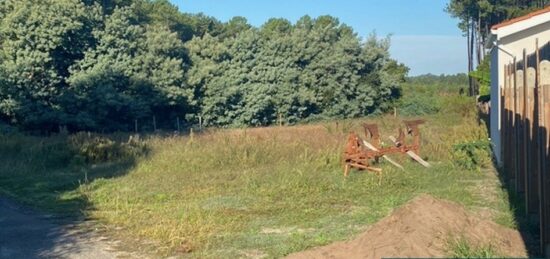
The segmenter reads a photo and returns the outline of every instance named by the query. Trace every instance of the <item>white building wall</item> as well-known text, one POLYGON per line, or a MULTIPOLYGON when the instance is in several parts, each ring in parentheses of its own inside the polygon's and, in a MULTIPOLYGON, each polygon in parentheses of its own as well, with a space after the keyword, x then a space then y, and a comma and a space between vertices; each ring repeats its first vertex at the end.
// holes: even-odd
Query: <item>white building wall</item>
POLYGON ((493 48, 491 52, 491 89, 490 93, 491 97, 490 104, 490 136, 494 155, 498 164, 502 165, 501 136, 500 132, 501 128, 500 121, 501 117, 500 102, 500 91, 501 87, 499 87, 500 82, 503 82, 499 78, 499 69, 500 65, 498 61, 499 50, 497 48, 493 48))

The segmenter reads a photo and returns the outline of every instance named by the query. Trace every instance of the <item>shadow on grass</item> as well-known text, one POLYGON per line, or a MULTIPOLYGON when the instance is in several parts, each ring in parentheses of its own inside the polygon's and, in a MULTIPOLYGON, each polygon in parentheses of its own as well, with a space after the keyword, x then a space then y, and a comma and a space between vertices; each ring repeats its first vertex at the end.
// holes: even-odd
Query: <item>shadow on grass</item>
POLYGON ((86 195, 86 185, 97 179, 111 179, 125 175, 133 168, 139 158, 147 155, 148 149, 141 141, 121 135, 104 136, 85 134, 78 134, 69 136, 37 137, 18 135, 0 136, 0 257, 17 258, 55 257, 82 252, 78 239, 88 234, 78 232, 74 226, 78 226, 87 220, 87 213, 95 208, 86 195))
POLYGON ((498 171, 499 175, 499 179, 502 185, 506 190, 511 211, 513 212, 515 222, 518 230, 522 237, 528 253, 529 257, 541 257, 540 239, 539 222, 538 218, 531 214, 526 213, 524 198, 522 193, 516 193, 514 180, 507 180, 503 168, 499 168, 498 171))
MULTIPOLYGON (((537 209, 527 209, 525 195, 529 195, 525 193, 525 182, 518 179, 512 171, 513 169, 508 161, 505 166, 499 166, 493 158, 493 163, 498 172, 498 177, 501 184, 506 190, 510 209, 514 214, 514 219, 518 229, 521 234, 530 257, 542 257, 541 243, 539 212, 537 209)), ((488 132, 490 132, 490 116, 487 111, 483 111, 478 107, 478 117, 481 122, 485 123, 488 132)), ((515 153, 511 153, 504 157, 503 159, 518 161, 517 154, 515 153)), ((532 139, 529 138, 530 143, 526 146, 534 146, 535 144, 532 139)), ((550 161, 550 157, 546 157, 544 161, 550 161)), ((539 128, 539 130, 545 131, 545 128, 539 128)), ((531 125, 528 121, 527 126, 531 125)), ((543 131, 542 136, 546 135, 543 131)), ((511 114, 506 115, 511 117, 511 114)), ((531 130, 528 128, 524 130, 531 130)), ((534 181, 534 179, 530 179, 529 180, 534 181)))
MULTIPOLYGON (((539 213, 538 208, 534 209, 532 203, 530 210, 526 204, 526 200, 525 195, 533 195, 525 193, 526 185, 526 177, 519 178, 515 174, 515 167, 519 166, 523 166, 519 160, 519 152, 516 150, 509 151, 509 153, 503 156, 505 166, 501 166, 496 163, 496 159, 493 159, 493 165, 497 169, 499 181, 506 191, 510 208, 514 215, 514 220, 519 231, 522 237, 528 253, 530 257, 542 257, 539 213)), ((478 104, 477 114, 479 119, 479 123, 484 123, 487 128, 487 132, 490 132, 490 114, 486 111, 482 110, 478 104)), ((534 139, 528 138, 529 143, 526 145, 530 147, 535 146, 534 139)), ((512 120, 512 115, 508 112, 506 116, 508 120, 512 120)), ((517 130, 532 130, 529 128, 530 122, 526 123, 527 128, 517 130)), ((523 143, 523 138, 516 143, 510 143, 514 145, 523 143)), ((531 176, 527 181, 537 181, 531 176)), ((534 168, 530 166, 528 172, 533 172, 534 168)), ((546 157, 544 161, 549 161, 550 157, 546 157)), ((502 137, 514 138, 511 135, 502 137)), ((545 131, 545 128, 539 128, 539 130, 545 131)), ((541 134, 545 137, 545 132, 541 134)), ((503 139, 504 142, 509 142, 503 139)))

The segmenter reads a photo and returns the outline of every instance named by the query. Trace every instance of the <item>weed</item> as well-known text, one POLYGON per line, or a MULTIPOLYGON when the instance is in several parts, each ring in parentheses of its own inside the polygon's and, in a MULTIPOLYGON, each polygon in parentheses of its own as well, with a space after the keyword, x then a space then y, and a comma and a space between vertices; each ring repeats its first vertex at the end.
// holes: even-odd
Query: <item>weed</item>
POLYGON ((450 256, 454 258, 496 258, 503 257, 498 255, 497 251, 490 245, 473 246, 464 238, 458 238, 460 239, 453 240, 450 244, 450 256))
POLYGON ((491 165, 490 154, 490 145, 489 141, 485 140, 479 140, 477 141, 464 142, 457 144, 453 145, 452 154, 453 161, 458 167, 469 170, 476 170, 478 171, 482 168, 486 168, 491 165))

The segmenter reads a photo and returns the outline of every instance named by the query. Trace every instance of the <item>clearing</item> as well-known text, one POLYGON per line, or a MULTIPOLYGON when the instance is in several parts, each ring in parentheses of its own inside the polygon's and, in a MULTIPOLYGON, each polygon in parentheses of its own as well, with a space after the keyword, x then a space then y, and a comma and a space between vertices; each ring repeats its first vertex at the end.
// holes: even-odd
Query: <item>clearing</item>
MULTIPOLYGON (((341 156, 347 133, 353 130, 363 135, 360 124, 366 121, 379 123, 383 141, 396 130, 403 119, 416 118, 385 115, 360 119, 323 122, 288 127, 212 130, 187 135, 148 135, 130 139, 127 134, 99 135, 82 133, 68 136, 36 137, 17 135, 0 136, 0 194, 51 213, 84 220, 77 224, 92 224, 110 238, 134 245, 129 248, 137 252, 152 251, 159 256, 225 258, 244 257, 259 258, 264 257, 275 258, 338 241, 348 240, 369 229, 377 229, 372 225, 421 194, 455 202, 465 207, 466 213, 449 205, 461 220, 477 220, 486 226, 488 220, 508 228, 518 228, 513 209, 492 165, 485 124, 478 118, 473 99, 433 86, 431 90, 415 89, 410 93, 424 93, 420 101, 407 104, 415 109, 420 105, 430 105, 422 117, 428 122, 421 126, 422 137, 421 156, 431 163, 433 167, 425 168, 404 156, 391 156, 406 168, 404 172, 382 161, 383 176, 353 170, 348 178, 343 177, 341 156)), ((474 254, 488 247, 494 248, 494 255, 515 255, 515 250, 499 250, 502 246, 493 243, 471 245, 472 240, 444 243, 449 254, 474 254)), ((438 212, 436 205, 425 212, 438 212)), ((415 100, 415 96, 405 95, 406 100, 415 100)), ((436 204, 451 204, 444 201, 436 204)))

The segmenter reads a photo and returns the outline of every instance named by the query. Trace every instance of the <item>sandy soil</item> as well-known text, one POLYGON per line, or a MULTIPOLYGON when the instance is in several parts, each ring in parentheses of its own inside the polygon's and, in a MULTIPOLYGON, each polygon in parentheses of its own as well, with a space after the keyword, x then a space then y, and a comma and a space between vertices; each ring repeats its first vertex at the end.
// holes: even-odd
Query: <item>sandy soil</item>
POLYGON ((474 245, 490 245, 501 255, 509 257, 527 257, 527 252, 521 236, 518 231, 500 226, 493 222, 481 219, 466 211, 464 207, 455 203, 434 198, 428 195, 421 195, 403 206, 397 209, 390 215, 375 224, 351 241, 334 243, 329 245, 289 255, 287 258, 370 258, 395 257, 444 257, 449 255, 449 242, 454 239, 464 238, 474 245))

